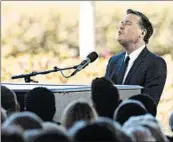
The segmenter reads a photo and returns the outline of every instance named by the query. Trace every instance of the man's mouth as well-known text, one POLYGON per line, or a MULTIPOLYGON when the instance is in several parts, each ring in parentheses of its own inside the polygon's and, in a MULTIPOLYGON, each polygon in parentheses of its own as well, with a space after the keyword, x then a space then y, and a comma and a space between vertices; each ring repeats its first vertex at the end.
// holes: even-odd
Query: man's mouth
POLYGON ((121 35, 123 33, 120 31, 119 30, 118 35, 121 35))

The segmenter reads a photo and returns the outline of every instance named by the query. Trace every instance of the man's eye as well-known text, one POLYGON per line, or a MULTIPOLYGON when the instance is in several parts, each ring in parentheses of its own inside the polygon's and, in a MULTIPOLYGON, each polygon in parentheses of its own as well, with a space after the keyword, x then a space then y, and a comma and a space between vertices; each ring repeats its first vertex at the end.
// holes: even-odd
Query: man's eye
POLYGON ((131 25, 131 23, 127 22, 129 23, 125 23, 125 25, 131 25))

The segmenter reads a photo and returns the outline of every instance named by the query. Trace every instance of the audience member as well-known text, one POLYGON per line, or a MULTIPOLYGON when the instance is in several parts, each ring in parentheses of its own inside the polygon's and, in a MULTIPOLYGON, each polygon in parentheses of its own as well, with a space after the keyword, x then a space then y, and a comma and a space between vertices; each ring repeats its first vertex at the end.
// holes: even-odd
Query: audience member
MULTIPOLYGON (((60 141, 64 142, 81 141, 114 141, 118 142, 147 141, 163 141, 161 142, 173 141, 173 137, 164 134, 156 117, 157 112, 157 108, 156 104, 152 98, 146 94, 140 94, 132 96, 128 100, 120 101, 120 98, 118 90, 111 81, 103 77, 99 78, 95 78, 92 82, 91 87, 91 97, 94 107, 84 100, 77 100, 70 103, 68 105, 64 110, 61 119, 62 125, 58 125, 53 119, 56 110, 55 103, 55 96, 51 91, 43 87, 37 87, 28 92, 25 97, 25 112, 19 112, 19 106, 16 95, 15 93, 6 87, 1 86, 2 91, 1 118, 1 138, 3 142, 56 142, 60 141), (97 115, 98 112, 99 118, 97 115)), ((170 116, 169 123, 171 129, 173 132, 173 111, 170 116)))
POLYGON ((108 141, 124 142, 126 141, 131 142, 131 138, 124 134, 122 138, 122 134, 123 132, 119 129, 119 125, 116 125, 113 123, 117 123, 110 120, 102 118, 101 120, 97 121, 98 120, 88 123, 79 123, 80 126, 79 127, 77 122, 70 130, 69 130, 69 133, 73 134, 73 141, 101 141, 104 142, 102 141, 110 142, 108 141), (70 132, 70 131, 74 131, 72 132, 70 132), (117 128, 115 127, 117 126, 117 128), (125 136, 127 137, 124 137, 125 136))
POLYGON ((140 125, 142 125, 140 124, 144 122, 142 121, 147 122, 145 121, 158 124, 158 122, 156 118, 152 115, 148 113, 148 114, 137 116, 132 116, 132 117, 128 119, 129 120, 124 123, 122 129, 123 127, 125 131, 126 129, 127 128, 133 126, 140 125))
POLYGON ((94 107, 96 110, 99 116, 103 117, 107 117, 113 119, 113 116, 114 112, 118 105, 120 101, 119 92, 117 88, 113 85, 113 83, 104 77, 100 77, 102 78, 96 78, 92 81, 91 88, 91 97, 94 107))
POLYGON ((143 94, 140 94, 129 97, 129 99, 131 99, 139 101, 144 105, 148 112, 149 113, 153 115, 154 116, 156 116, 157 112, 157 106, 153 99, 153 98, 148 95, 147 96, 144 92, 143 94))
POLYGON ((54 130, 48 131, 43 129, 41 130, 33 130, 27 131, 24 135, 25 141, 28 142, 69 142, 71 141, 69 137, 68 138, 67 134, 62 131, 61 130, 61 129, 54 130))
POLYGON ((56 111, 55 102, 55 97, 53 93, 54 92, 52 92, 46 88, 42 87, 37 87, 31 90, 26 94, 25 101, 25 109, 26 111, 30 111, 35 113, 44 121, 53 121, 53 118, 56 111))
POLYGON ((17 102, 17 97, 14 91, 11 90, 5 86, 1 85, 1 106, 6 110, 7 116, 11 115, 13 113, 18 112, 20 111, 20 107, 18 101, 17 102))
POLYGON ((162 130, 158 122, 155 117, 149 114, 145 114, 147 115, 136 116, 138 117, 132 117, 124 124, 122 129, 125 131, 129 128, 132 127, 142 126, 146 128, 150 131, 152 135, 155 139, 156 141, 160 141, 164 142, 168 141, 168 140, 162 131, 162 130), (152 120, 155 119, 155 121, 152 120))
POLYGON ((127 128, 124 132, 126 133, 131 137, 133 141, 138 142, 154 141, 156 141, 156 140, 152 135, 150 131, 146 128, 142 126, 138 125, 140 126, 131 127, 127 128))
POLYGON ((143 115, 147 113, 148 113, 146 109, 142 103, 139 103, 141 102, 134 100, 129 100, 131 99, 127 100, 126 100, 121 103, 115 111, 114 116, 114 120, 119 122, 122 126, 130 117, 135 116, 143 115))
POLYGON ((23 133, 23 131, 20 127, 16 126, 12 125, 14 126, 10 126, 5 128, 1 128, 1 141, 4 142, 24 142, 23 133))
POLYGON ((13 125, 15 125, 21 127, 23 130, 24 131, 32 129, 41 129, 42 127, 42 123, 43 121, 35 114, 31 112, 21 112, 13 114, 3 123, 2 127, 4 128, 9 127, 13 125))
POLYGON ((71 102, 65 109, 62 115, 61 122, 63 126, 67 129, 68 129, 75 123, 80 120, 91 121, 96 119, 97 117, 97 115, 94 109, 89 103, 82 100, 76 100, 78 101, 71 102))
POLYGON ((61 125, 59 125, 53 122, 43 122, 42 125, 43 125, 43 129, 46 131, 54 131, 59 130, 59 129, 65 133, 66 131, 66 129, 61 125))

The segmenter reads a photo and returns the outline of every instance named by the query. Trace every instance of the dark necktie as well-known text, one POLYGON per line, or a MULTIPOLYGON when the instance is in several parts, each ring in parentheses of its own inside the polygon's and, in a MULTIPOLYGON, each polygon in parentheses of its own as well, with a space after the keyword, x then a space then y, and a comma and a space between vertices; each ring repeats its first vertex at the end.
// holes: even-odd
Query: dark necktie
POLYGON ((120 84, 124 83, 123 82, 123 79, 128 65, 130 58, 131 57, 127 56, 121 67, 120 72, 119 76, 120 74, 120 84))

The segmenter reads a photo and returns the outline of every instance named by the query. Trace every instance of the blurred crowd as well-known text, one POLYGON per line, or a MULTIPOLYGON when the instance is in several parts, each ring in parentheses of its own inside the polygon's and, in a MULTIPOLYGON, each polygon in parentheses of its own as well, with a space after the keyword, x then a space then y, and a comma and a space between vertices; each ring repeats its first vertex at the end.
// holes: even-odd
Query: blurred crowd
MULTIPOLYGON (((121 100, 118 90, 115 85, 104 77, 98 77, 93 79, 91 85, 91 96, 92 104, 91 104, 84 100, 76 100, 70 103, 64 110, 60 120, 57 122, 53 119, 56 111, 56 105, 55 97, 52 91, 44 87, 36 87, 26 93, 24 97, 24 111, 21 111, 20 104, 18 101, 16 93, 5 86, 1 86, 1 138, 2 142, 57 142, 62 141, 66 142, 87 141, 125 142, 126 141, 130 142, 135 141, 146 141, 173 142, 173 136, 165 134, 156 118, 157 112, 157 106, 153 99, 146 94, 136 94, 126 100, 121 100)), ((173 133, 173 109, 172 112, 169 116, 169 124, 173 133)))

